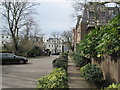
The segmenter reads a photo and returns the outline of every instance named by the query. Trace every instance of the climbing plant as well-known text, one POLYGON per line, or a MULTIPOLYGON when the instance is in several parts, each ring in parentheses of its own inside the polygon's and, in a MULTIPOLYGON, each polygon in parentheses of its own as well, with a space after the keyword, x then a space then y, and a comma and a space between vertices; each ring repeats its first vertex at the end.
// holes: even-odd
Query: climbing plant
POLYGON ((108 24, 101 27, 99 28, 101 29, 95 29, 93 30, 85 36, 85 38, 80 42, 81 43, 77 45, 77 52, 81 53, 83 55, 88 58, 93 57, 93 58, 95 57, 99 58, 105 54, 111 55, 113 54, 117 56, 119 56, 120 52, 120 13, 119 15, 112 19, 108 24))

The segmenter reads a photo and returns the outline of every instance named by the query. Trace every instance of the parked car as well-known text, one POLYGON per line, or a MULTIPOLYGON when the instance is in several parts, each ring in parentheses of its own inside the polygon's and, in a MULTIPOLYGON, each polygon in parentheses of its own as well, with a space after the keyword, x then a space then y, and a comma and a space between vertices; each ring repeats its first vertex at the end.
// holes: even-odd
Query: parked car
POLYGON ((24 57, 18 56, 11 53, 0 53, 0 58, 2 59, 2 63, 18 63, 23 64, 28 62, 28 59, 24 57))

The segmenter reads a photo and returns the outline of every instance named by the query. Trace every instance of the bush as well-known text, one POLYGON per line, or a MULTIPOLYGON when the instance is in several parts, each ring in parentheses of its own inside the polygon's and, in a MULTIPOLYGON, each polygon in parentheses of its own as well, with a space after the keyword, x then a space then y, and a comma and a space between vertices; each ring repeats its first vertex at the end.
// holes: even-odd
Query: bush
POLYGON ((56 68, 64 67, 62 68, 67 69, 67 63, 63 58, 63 60, 60 58, 55 59, 52 63, 53 65, 53 67, 58 67, 56 68))
POLYGON ((54 69, 49 75, 42 78, 38 79, 38 83, 37 88, 68 88, 68 83, 66 82, 68 82, 66 73, 64 69, 62 68, 56 68, 58 69, 54 69))
POLYGON ((87 80, 94 81, 92 82, 98 83, 102 81, 103 77, 103 75, 101 69, 99 68, 94 64, 88 64, 86 65, 80 69, 81 75, 87 80))
POLYGON ((39 47, 35 46, 27 52, 27 56, 30 57, 40 56, 42 51, 39 47))
POLYGON ((87 64, 90 63, 90 59, 87 58, 79 54, 75 54, 74 58, 76 65, 76 66, 81 67, 82 67, 87 64))
POLYGON ((75 52, 71 52, 70 54, 69 52, 69 56, 74 57, 74 56, 76 53, 75 52))
POLYGON ((52 63, 54 68, 57 67, 57 68, 64 67, 62 68, 67 69, 68 56, 69 55, 65 53, 65 54, 60 55, 60 57, 55 59, 52 63))
POLYGON ((112 83, 112 84, 105 88, 103 89, 106 90, 111 89, 112 90, 113 88, 117 88, 115 89, 120 90, 120 83, 118 84, 112 83))
POLYGON ((67 61, 68 59, 68 54, 61 54, 60 57, 61 58, 67 61))

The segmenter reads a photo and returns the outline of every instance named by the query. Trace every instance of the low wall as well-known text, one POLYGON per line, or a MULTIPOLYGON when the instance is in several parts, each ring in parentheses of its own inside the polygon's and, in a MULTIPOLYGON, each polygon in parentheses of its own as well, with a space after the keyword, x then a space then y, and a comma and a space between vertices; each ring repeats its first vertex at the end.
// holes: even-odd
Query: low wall
POLYGON ((96 64, 102 69, 103 73, 104 79, 110 80, 111 82, 115 82, 120 83, 120 58, 115 59, 117 60, 112 60, 114 59, 110 56, 104 55, 104 56, 102 61, 98 63, 95 59, 92 59, 92 64, 96 64))

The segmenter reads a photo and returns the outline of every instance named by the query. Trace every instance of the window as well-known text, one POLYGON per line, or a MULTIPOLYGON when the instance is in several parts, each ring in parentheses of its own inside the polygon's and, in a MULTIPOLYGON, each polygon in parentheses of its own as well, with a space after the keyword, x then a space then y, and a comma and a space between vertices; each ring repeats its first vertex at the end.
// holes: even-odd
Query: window
POLYGON ((8 38, 8 37, 9 36, 5 37, 8 38))
POLYGON ((50 48, 50 45, 49 46, 50 48))
POLYGON ((114 10, 109 10, 109 16, 114 14, 114 10))
POLYGON ((4 36, 1 37, 4 38, 4 36))
POLYGON ((11 54, 7 54, 9 58, 10 57, 14 57, 16 55, 11 54))
POLYGON ((90 10, 89 14, 89 18, 94 18, 95 16, 94 12, 91 12, 90 10))
POLYGON ((100 16, 103 17, 105 17, 105 12, 101 12, 100 16))

